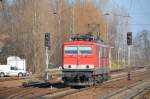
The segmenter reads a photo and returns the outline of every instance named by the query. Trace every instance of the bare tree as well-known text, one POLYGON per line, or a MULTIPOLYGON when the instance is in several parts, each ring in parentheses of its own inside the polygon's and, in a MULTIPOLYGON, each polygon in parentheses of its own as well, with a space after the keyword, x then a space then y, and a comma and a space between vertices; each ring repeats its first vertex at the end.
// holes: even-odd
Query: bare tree
POLYGON ((150 39, 149 31, 145 30, 141 31, 138 35, 137 33, 136 37, 134 41, 134 45, 135 44, 133 48, 134 52, 134 54, 132 54, 136 57, 133 58, 136 64, 145 65, 149 65, 150 63, 149 64, 150 58, 150 49, 149 51, 150 47, 150 41, 149 37, 150 39))
MULTIPOLYGON (((1 19, 0 27, 1 25, 0 34, 2 31, 4 35, 5 33, 9 35, 9 39, 5 42, 5 44, 3 48, 5 52, 6 56, 11 55, 16 55, 25 58, 27 61, 27 68, 31 68, 34 72, 39 72, 44 71, 45 67, 45 56, 44 37, 44 33, 46 32, 50 32, 51 34, 51 49, 49 52, 50 59, 49 61, 50 63, 55 65, 56 67, 62 63, 61 59, 61 50, 63 42, 69 39, 71 33, 89 32, 93 32, 96 35, 97 32, 101 33, 101 38, 106 41, 106 24, 107 24, 102 11, 104 7, 99 7, 91 0, 83 0, 84 2, 79 1, 81 0, 75 0, 75 4, 71 5, 68 0, 14 0, 13 4, 9 4, 9 2, 4 2, 1 4, 0 13, 0 21, 1 19)), ((118 34, 117 33, 117 28, 116 24, 118 21, 117 17, 112 17, 112 19, 109 25, 111 33, 111 35, 109 35, 110 42, 115 45, 115 42, 113 42, 118 34)), ((103 2, 105 5, 108 1, 107 2, 103 0, 102 4, 103 2)))

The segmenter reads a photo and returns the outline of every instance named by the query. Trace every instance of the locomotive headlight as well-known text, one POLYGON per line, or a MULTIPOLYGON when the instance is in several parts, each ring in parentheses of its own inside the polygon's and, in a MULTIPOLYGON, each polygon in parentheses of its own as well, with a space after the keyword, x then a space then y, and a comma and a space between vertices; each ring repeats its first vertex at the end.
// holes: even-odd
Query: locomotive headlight
POLYGON ((90 64, 83 66, 87 69, 93 69, 94 67, 94 65, 93 64, 90 64))
POLYGON ((89 65, 87 65, 86 68, 89 68, 89 65))
POLYGON ((71 68, 71 65, 69 65, 68 68, 71 68))

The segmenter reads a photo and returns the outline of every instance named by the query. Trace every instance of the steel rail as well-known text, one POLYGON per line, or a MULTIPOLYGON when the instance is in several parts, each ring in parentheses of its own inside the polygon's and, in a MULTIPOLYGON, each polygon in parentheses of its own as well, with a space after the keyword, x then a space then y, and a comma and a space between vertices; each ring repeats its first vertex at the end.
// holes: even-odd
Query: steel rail
MULTIPOLYGON (((50 92, 41 93, 40 95, 40 93, 35 95, 31 95, 30 99, 31 98, 36 98, 34 97, 39 98, 39 97, 44 98, 42 97, 47 98, 51 97, 52 99, 67 96, 65 95, 69 95, 79 92, 90 89, 90 88, 94 88, 93 87, 89 87, 77 89, 73 89, 69 87, 65 87, 65 88, 60 89, 50 92)), ((23 96, 31 94, 30 91, 35 88, 28 88, 20 89, 23 87, 16 87, 14 88, 6 89, 6 92, 4 89, 4 92, 0 92, 0 94, 4 94, 3 93, 11 91, 16 89, 16 90, 20 90, 19 93, 17 93, 13 95, 8 96, 6 99, 17 98, 19 98, 23 96)), ((113 82, 119 80, 121 80, 127 78, 127 76, 125 72, 124 74, 116 76, 115 76, 111 79, 101 84, 101 85, 113 82)), ((133 72, 134 74, 133 73, 132 77, 140 75, 145 73, 145 71, 143 70, 141 71, 137 71, 133 72)))
POLYGON ((140 92, 144 92, 142 91, 146 88, 145 87, 143 88, 139 87, 138 90, 137 92, 137 90, 133 92, 130 92, 130 94, 126 95, 123 95, 126 93, 127 94, 127 91, 129 91, 133 89, 133 88, 138 86, 142 84, 146 85, 145 84, 148 83, 147 85, 149 85, 150 81, 149 77, 148 79, 142 80, 144 81, 139 81, 135 83, 120 89, 107 95, 103 96, 100 96, 96 99, 107 99, 115 97, 120 97, 120 96, 124 99, 134 99, 132 98, 138 95, 136 94, 142 93, 140 92))
MULTIPOLYGON (((78 92, 85 91, 83 90, 88 90, 94 87, 85 87, 87 88, 75 89, 71 89, 63 91, 58 92, 60 93, 48 94, 41 97, 44 98, 48 98, 52 99, 59 98, 69 95, 74 94, 78 92)), ((128 78, 127 77, 127 75, 124 75, 124 76, 112 78, 112 79, 107 81, 100 85, 101 87, 101 85, 116 81, 124 79, 128 78)), ((142 72, 138 73, 140 72, 135 72, 133 73, 137 73, 131 76, 134 77, 135 77, 142 74, 145 74, 145 71, 142 72)), ((98 84, 98 86, 99 86, 99 85, 98 84)))

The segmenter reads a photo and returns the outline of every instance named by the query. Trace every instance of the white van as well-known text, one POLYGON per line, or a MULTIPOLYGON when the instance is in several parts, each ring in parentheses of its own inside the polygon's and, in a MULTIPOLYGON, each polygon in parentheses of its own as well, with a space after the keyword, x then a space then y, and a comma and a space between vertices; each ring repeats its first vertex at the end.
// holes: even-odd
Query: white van
POLYGON ((26 76, 27 73, 26 68, 25 59, 20 59, 19 57, 15 56, 11 56, 7 58, 7 64, 5 65, 0 65, 0 77, 9 76, 20 76, 18 77, 26 76))

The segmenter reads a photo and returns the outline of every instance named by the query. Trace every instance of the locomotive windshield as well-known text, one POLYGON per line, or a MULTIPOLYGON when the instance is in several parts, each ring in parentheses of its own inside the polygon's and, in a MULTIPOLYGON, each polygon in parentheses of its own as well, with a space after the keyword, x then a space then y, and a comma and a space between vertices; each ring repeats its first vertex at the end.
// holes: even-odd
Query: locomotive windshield
POLYGON ((79 46, 78 49, 78 54, 92 54, 92 47, 88 46, 79 46))
POLYGON ((92 47, 90 46, 65 46, 64 50, 65 54, 92 54, 92 47))
POLYGON ((65 49, 65 54, 77 54, 78 52, 77 48, 78 50, 77 46, 65 46, 64 51, 65 49))

